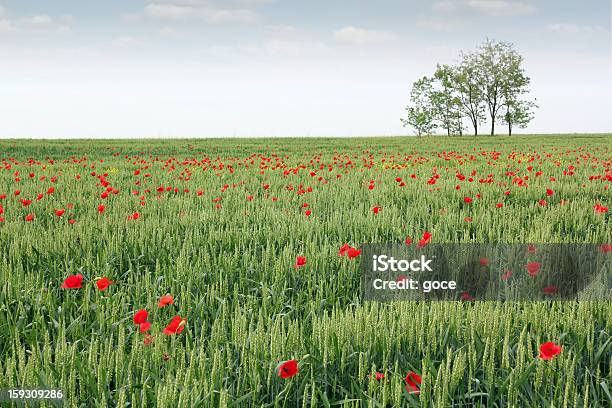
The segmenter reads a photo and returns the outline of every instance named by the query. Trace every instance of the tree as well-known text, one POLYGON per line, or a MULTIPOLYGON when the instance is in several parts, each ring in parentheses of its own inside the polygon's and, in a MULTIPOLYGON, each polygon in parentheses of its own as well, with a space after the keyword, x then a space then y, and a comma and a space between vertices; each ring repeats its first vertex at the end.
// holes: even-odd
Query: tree
POLYGON ((524 98, 529 92, 530 79, 525 73, 521 66, 522 58, 518 53, 511 53, 506 55, 508 68, 506 79, 502 84, 501 91, 503 103, 503 107, 500 111, 498 117, 500 121, 508 126, 508 134, 511 135, 514 127, 525 128, 534 117, 533 109, 538 107, 535 102, 524 98))
POLYGON ((434 74, 435 88, 431 95, 431 101, 434 108, 436 118, 440 123, 442 128, 446 129, 448 136, 457 134, 462 135, 463 129, 463 115, 460 108, 461 103, 453 85, 453 67, 446 65, 438 65, 434 74))
POLYGON ((418 136, 430 134, 436 129, 435 116, 435 109, 432 103, 433 79, 428 77, 424 76, 413 84, 410 99, 410 104, 406 107, 407 115, 407 119, 401 118, 403 126, 410 126, 414 128, 418 136))
POLYGON ((534 117, 533 109, 538 107, 535 102, 518 99, 506 99, 502 113, 499 117, 500 121, 508 126, 508 134, 511 136, 514 127, 525 128, 534 117))
POLYGON ((468 117, 472 124, 474 131, 474 135, 478 136, 478 130, 479 122, 484 119, 484 104, 482 90, 481 81, 477 67, 477 58, 475 53, 463 53, 459 65, 452 69, 451 80, 459 102, 459 109, 468 117))
POLYGON ((507 106, 505 99, 508 98, 512 99, 517 95, 527 92, 530 79, 526 76, 522 66, 522 58, 510 43, 487 40, 477 49, 475 61, 482 90, 481 91, 486 104, 491 124, 491 136, 495 135, 495 128, 496 120, 499 116, 503 106, 507 106))

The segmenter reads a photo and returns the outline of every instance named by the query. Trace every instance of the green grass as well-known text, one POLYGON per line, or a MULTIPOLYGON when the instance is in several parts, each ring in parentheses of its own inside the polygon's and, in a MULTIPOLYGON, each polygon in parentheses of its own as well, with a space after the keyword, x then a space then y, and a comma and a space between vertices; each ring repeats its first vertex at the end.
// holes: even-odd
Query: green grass
POLYGON ((361 301, 358 261, 337 256, 341 244, 403 242, 408 235, 417 241, 425 230, 432 232, 432 242, 566 242, 611 243, 610 213, 596 213, 594 204, 610 205, 610 181, 588 177, 611 174, 611 135, 450 138, 280 139, 57 141, 1 140, 0 192, 4 219, 0 226, 0 388, 63 388, 67 407, 132 406, 189 407, 201 406, 312 407, 467 406, 599 407, 612 406, 612 302, 519 302, 376 303, 361 301), (132 320, 133 312, 146 307, 155 341, 147 347, 132 320), (279 362, 294 358, 300 362, 300 372, 291 379, 280 379, 274 371, 279 362), (538 346, 548 340, 563 345, 563 352, 550 362, 538 359, 538 346), (174 315, 186 316, 186 330, 174 337, 160 333, 174 315), (407 394, 404 378, 410 370, 422 375, 421 395, 407 394), (66 276, 78 273, 85 275, 84 287, 76 291, 59 288, 66 276), (107 181, 120 192, 100 199, 104 189, 90 173, 108 173, 107 181), (93 281, 104 275, 116 283, 100 293, 93 281), (527 188, 513 185, 508 170, 529 178, 527 188), (159 309, 156 302, 166 293, 175 296, 175 304, 159 309), (297 255, 308 257, 306 267, 293 268, 297 255), (457 170, 468 177, 476 170, 475 182, 457 180, 457 170), (385 380, 378 382, 367 377, 374 371, 385 372, 385 380), (463 203, 463 196, 482 197, 469 206, 463 203), (436 168, 440 176, 434 185, 427 183, 436 168), (155 191, 160 186, 178 187, 179 191, 155 191), (307 202, 313 214, 306 218, 302 204, 307 202), (138 220, 126 220, 135 210, 141 214, 138 220), (494 183, 478 183, 492 173, 494 183), (53 213, 59 207, 67 210, 61 218, 53 213), (23 221, 28 213, 36 214, 33 222, 23 221), (394 178, 401 177, 407 185, 400 188, 394 178), (98 204, 106 205, 105 213, 98 215, 98 204), (24 208, 18 198, 33 200, 24 208), (562 175, 572 165, 574 175, 562 175), (381 206, 378 216, 370 209, 381 206))

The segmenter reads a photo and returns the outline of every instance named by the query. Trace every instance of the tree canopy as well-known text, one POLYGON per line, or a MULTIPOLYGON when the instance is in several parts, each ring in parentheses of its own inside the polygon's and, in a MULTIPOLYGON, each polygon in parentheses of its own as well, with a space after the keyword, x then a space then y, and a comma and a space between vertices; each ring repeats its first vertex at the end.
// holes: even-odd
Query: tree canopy
POLYGON ((409 104, 406 108, 407 117, 401 119, 403 125, 412 127, 419 136, 433 133, 438 129, 442 129, 449 135, 462 135, 466 121, 473 129, 474 135, 478 135, 480 124, 486 120, 490 125, 490 135, 495 135, 496 123, 507 125, 508 134, 512 134, 513 129, 526 127, 534 117, 535 101, 528 99, 530 81, 522 65, 523 59, 511 43, 487 40, 475 50, 461 53, 458 62, 454 65, 438 64, 433 75, 422 77, 413 84, 409 104))

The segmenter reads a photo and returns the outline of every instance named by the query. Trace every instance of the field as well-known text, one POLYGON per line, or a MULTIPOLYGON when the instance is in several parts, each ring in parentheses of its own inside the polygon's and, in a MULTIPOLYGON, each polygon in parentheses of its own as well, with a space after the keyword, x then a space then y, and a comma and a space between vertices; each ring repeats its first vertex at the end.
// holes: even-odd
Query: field
POLYGON ((612 135, 427 138, 50 141, 0 140, 0 357, 0 388, 60 388, 69 407, 198 407, 202 406, 271 407, 443 407, 447 406, 578 407, 612 407, 612 302, 543 301, 539 302, 365 302, 361 298, 358 256, 338 256, 343 244, 358 248, 364 243, 419 241, 428 232, 432 243, 504 242, 525 243, 612 243, 609 212, 612 178, 612 135), (539 345, 551 341, 563 347, 550 361, 539 357, 539 345), (136 310, 147 309, 150 328, 134 323, 136 310), (279 363, 296 359, 298 372, 289 367, 286 378, 279 363), (421 377, 421 383, 405 381, 409 371, 421 377))

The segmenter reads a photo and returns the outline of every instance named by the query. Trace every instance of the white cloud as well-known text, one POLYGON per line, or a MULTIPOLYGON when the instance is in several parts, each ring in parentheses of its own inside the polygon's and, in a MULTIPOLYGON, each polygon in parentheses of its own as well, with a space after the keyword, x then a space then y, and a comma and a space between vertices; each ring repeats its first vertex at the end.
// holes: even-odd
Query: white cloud
POLYGON ((434 3, 432 7, 434 11, 443 12, 470 11, 491 16, 502 16, 525 15, 535 13, 536 9, 535 5, 525 2, 510 0, 443 0, 434 3))
POLYGON ((72 15, 65 15, 58 17, 53 17, 46 14, 42 14, 23 17, 18 19, 10 19, 4 7, 0 6, 0 32, 25 32, 42 30, 45 31, 70 32, 71 30, 69 25, 72 21, 72 15))
POLYGON ((165 4, 159 3, 151 3, 146 6, 144 10, 145 15, 151 18, 166 20, 201 19, 211 24, 242 23, 253 23, 258 21, 260 17, 257 13, 251 10, 242 8, 217 8, 208 6, 192 5, 165 4))
POLYGON ((589 36, 600 35, 604 35, 608 33, 607 29, 601 26, 597 25, 580 25, 572 23, 554 23, 546 26, 547 29, 554 32, 559 34, 576 35, 584 35, 589 36))
POLYGON ((374 44, 395 41, 398 37, 395 33, 388 31, 380 31, 363 29, 351 26, 347 26, 333 32, 332 37, 335 41, 343 43, 362 45, 365 44, 374 44))
POLYGON ((7 20, 1 19, 0 20, 0 33, 4 33, 9 32, 14 30, 14 28, 11 22, 7 20))

